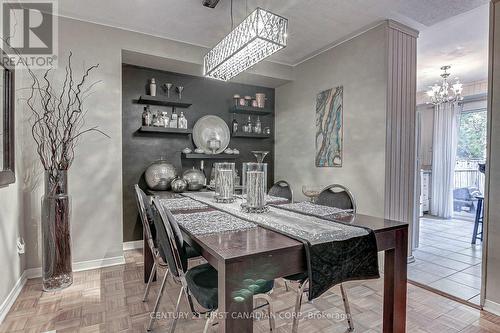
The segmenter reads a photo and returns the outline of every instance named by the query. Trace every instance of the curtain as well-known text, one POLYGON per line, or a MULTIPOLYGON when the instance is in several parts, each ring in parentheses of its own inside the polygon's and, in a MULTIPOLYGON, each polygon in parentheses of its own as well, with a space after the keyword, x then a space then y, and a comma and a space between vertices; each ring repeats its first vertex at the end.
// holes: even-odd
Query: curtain
POLYGON ((454 175, 458 137, 458 113, 459 106, 455 103, 444 103, 434 107, 433 149, 432 172, 432 186, 431 209, 431 215, 448 219, 452 217, 453 211, 453 197, 454 175))

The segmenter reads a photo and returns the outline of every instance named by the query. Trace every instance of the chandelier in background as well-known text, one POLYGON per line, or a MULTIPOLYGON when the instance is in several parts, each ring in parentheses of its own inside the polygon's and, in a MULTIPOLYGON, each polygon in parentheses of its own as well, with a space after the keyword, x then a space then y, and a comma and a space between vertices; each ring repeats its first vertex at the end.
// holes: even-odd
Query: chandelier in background
POLYGON ((443 72, 440 76, 442 77, 442 81, 440 85, 436 83, 427 92, 427 94, 430 99, 428 103, 432 103, 433 105, 437 105, 450 102, 451 103, 459 101, 463 99, 462 95, 463 85, 457 77, 455 84, 451 85, 448 80, 450 73, 447 71, 452 67, 448 65, 440 68, 443 72))
POLYGON ((257 8, 249 15, 211 50, 204 56, 204 75, 208 77, 224 81, 227 81, 286 46, 287 42, 287 34, 288 20, 281 16, 272 13, 261 8, 257 8))

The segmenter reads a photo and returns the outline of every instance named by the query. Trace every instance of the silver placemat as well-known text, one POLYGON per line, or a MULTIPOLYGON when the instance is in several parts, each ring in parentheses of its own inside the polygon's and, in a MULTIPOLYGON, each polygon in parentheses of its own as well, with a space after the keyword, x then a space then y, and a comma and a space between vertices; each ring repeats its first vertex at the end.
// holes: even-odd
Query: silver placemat
POLYGON ((170 210, 188 210, 205 209, 209 206, 205 204, 196 200, 186 197, 178 197, 180 198, 164 199, 160 199, 160 202, 164 208, 166 208, 170 210))
POLYGON ((346 210, 328 206, 318 205, 307 201, 305 202, 293 203, 280 205, 279 207, 282 208, 310 215, 321 216, 323 217, 332 215, 341 214, 352 213, 352 210, 346 210))
POLYGON ((213 211, 209 212, 190 213, 182 214, 176 214, 175 218, 178 223, 189 232, 195 235, 200 235, 225 232, 236 231, 249 229, 258 227, 257 225, 248 221, 241 219, 227 213, 219 211, 213 211))

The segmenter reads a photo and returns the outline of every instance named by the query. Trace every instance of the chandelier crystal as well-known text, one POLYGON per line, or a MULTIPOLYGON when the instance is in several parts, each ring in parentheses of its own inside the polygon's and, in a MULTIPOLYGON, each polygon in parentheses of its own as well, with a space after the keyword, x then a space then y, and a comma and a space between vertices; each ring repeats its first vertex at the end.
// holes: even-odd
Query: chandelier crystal
POLYGON ((281 16, 272 13, 261 8, 258 8, 249 15, 211 50, 204 56, 204 75, 208 77, 224 81, 227 81, 286 46, 287 42, 287 32, 288 20, 281 16))
POLYGON ((427 94, 430 99, 429 104, 437 105, 450 102, 451 103, 463 100, 462 94, 463 86, 457 77, 455 84, 451 85, 448 80, 450 73, 447 72, 452 66, 442 66, 441 69, 443 72, 440 76, 442 77, 442 81, 441 85, 437 84, 437 83, 430 87, 430 90, 427 91, 427 94))

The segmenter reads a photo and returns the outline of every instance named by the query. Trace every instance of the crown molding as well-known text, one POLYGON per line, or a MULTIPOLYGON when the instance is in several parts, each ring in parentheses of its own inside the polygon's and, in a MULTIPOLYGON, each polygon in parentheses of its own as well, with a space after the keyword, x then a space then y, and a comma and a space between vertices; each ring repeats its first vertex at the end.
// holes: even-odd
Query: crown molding
POLYGON ((391 19, 387 20, 386 19, 387 25, 388 27, 399 31, 409 35, 417 39, 419 35, 419 31, 408 26, 391 19))

